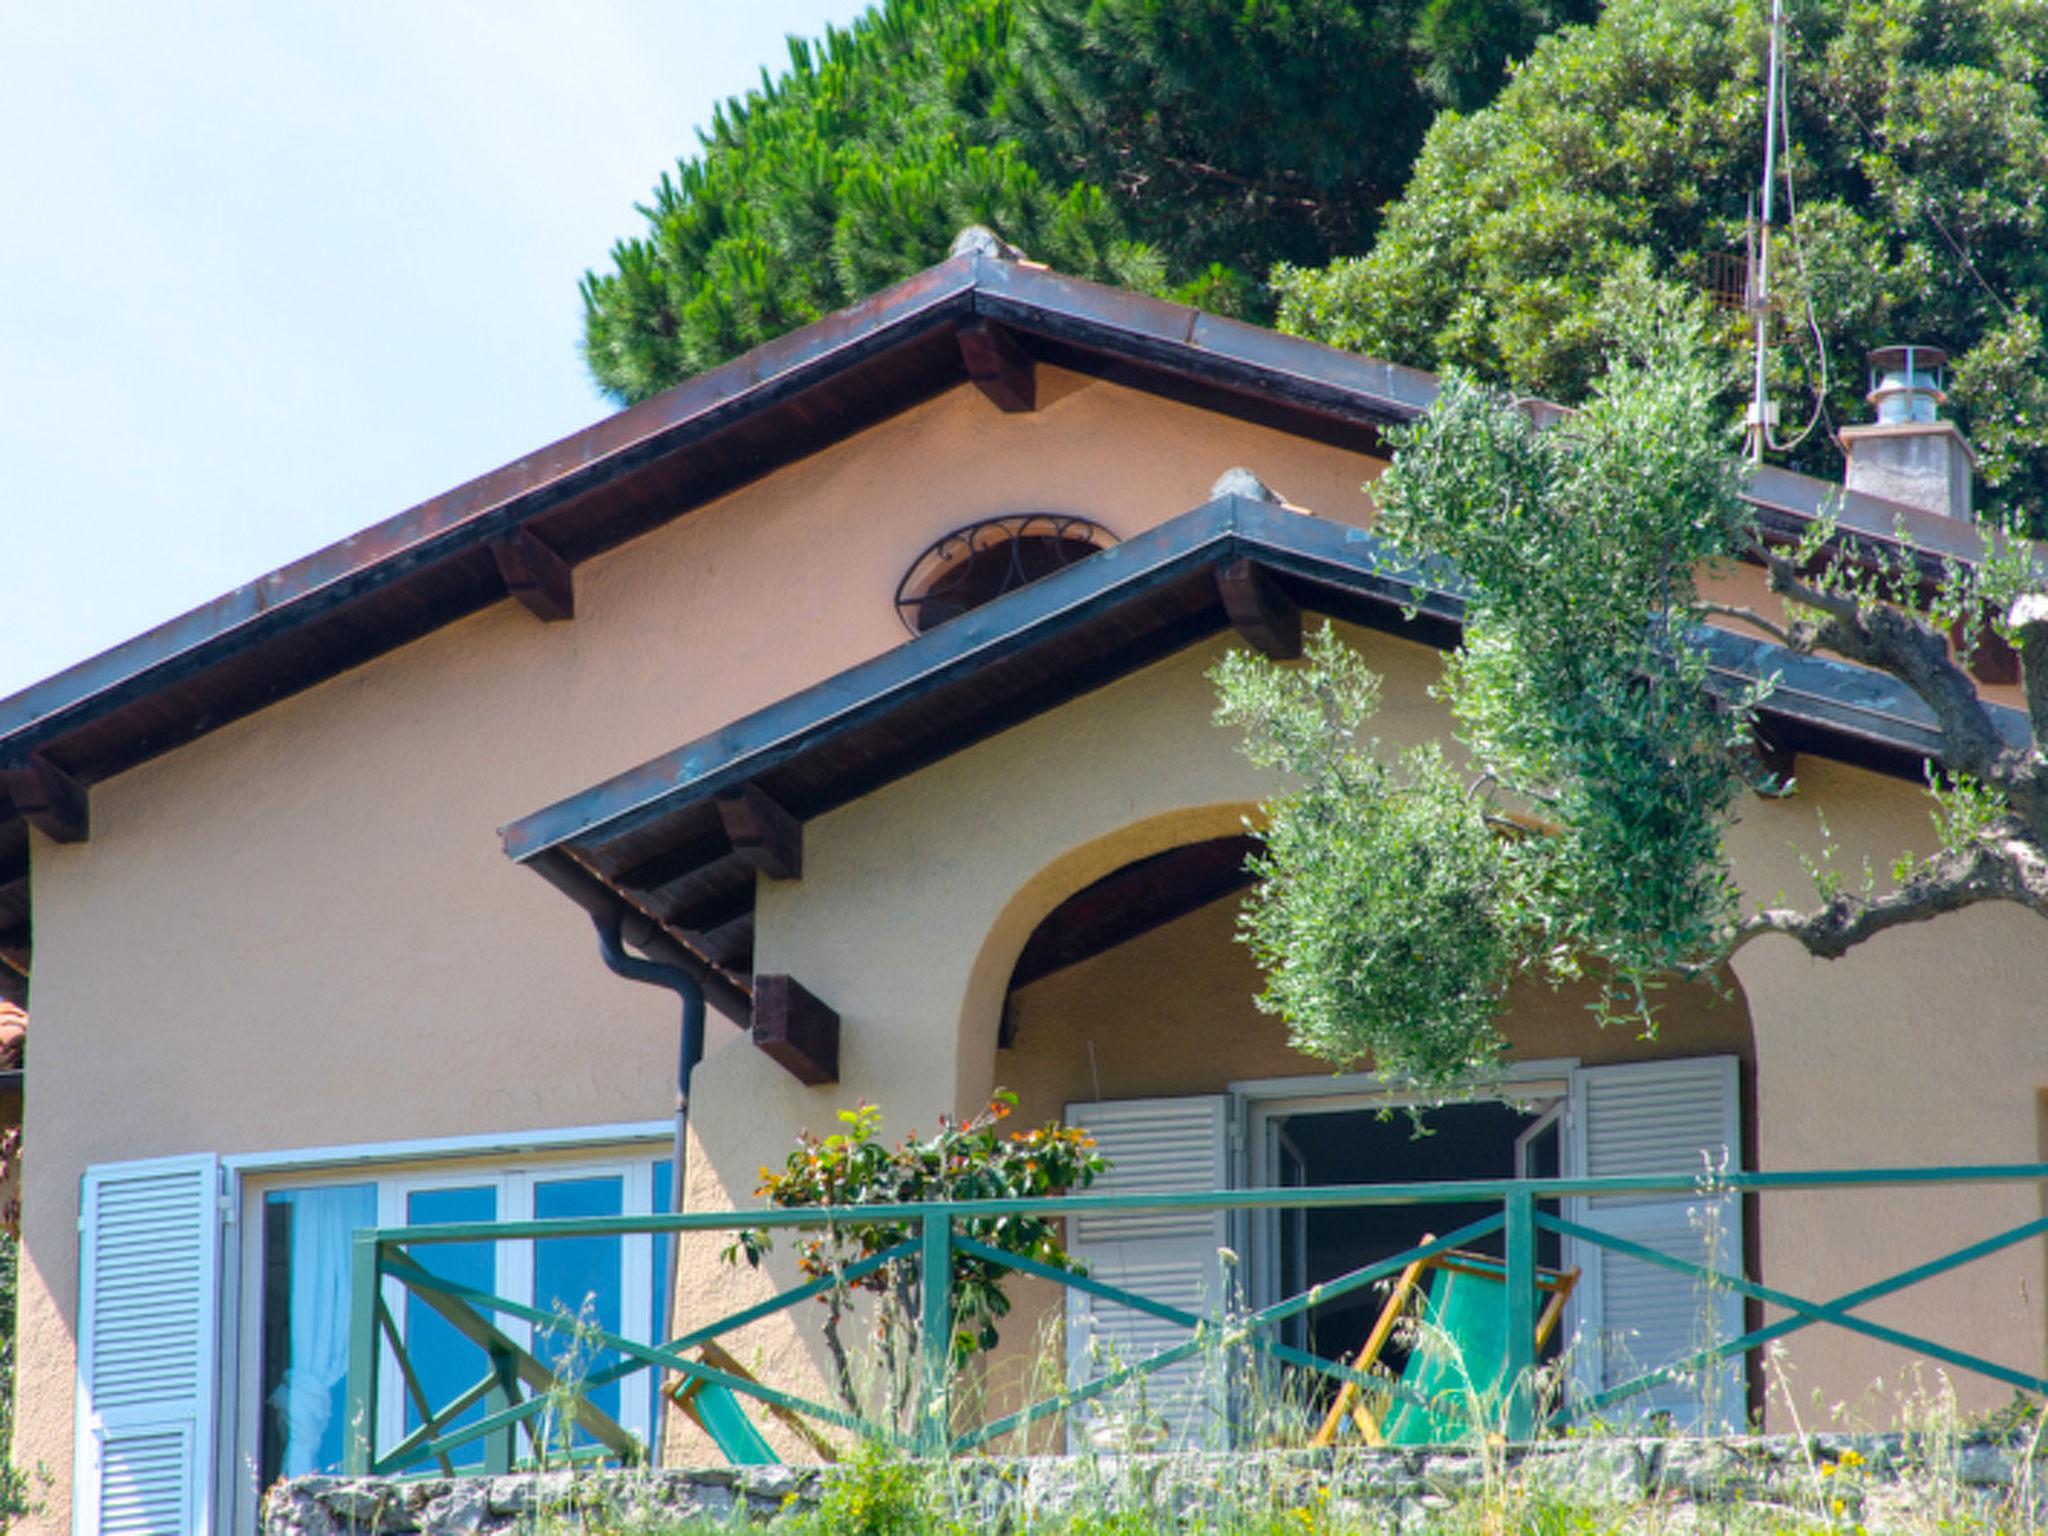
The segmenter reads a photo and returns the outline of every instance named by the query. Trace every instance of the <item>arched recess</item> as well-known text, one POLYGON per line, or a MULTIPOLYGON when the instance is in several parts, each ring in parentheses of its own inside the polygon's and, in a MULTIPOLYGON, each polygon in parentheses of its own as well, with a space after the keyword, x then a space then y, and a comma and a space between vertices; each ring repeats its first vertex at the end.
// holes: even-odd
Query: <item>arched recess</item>
POLYGON ((1050 861, 1014 891, 984 936, 962 999, 960 1027, 964 1077, 985 1060, 990 1088, 996 1087, 996 1048, 1003 1042, 1005 1005, 1020 956, 1042 923, 1065 902, 1106 877, 1174 849, 1212 842, 1241 834, 1257 807, 1249 801, 1227 801, 1179 808, 1150 816, 1069 850, 1050 861))
MULTIPOLYGON (((1479 1084, 1429 1112, 1434 1135, 1417 1140, 1403 1118, 1383 1122, 1358 1082, 1288 1048, 1284 1023, 1255 1007, 1261 979, 1244 945, 1234 941, 1242 887, 1202 892, 1207 827, 1174 816, 1154 822, 1114 870, 1102 872, 1104 839, 1051 863, 1006 910, 988 968, 1009 972, 1004 1021, 1015 1026, 994 1059, 994 1082, 1018 1095, 1024 1125, 1063 1115, 1097 1129, 1116 1159, 1115 1125, 1142 1126, 1124 1100, 1215 1102, 1227 1092, 1233 1183, 1339 1183, 1510 1178, 1517 1169, 1553 1175, 1568 1156, 1596 1172, 1663 1172, 1696 1177, 1702 1152, 1717 1155, 1730 1114, 1738 1127, 1740 1165, 1754 1167, 1756 1090, 1749 1014, 1739 983, 1668 992, 1665 1025, 1652 1040, 1628 1028, 1600 1029, 1586 1011, 1591 991, 1525 986, 1512 995, 1503 1029, 1523 1073, 1516 1086, 1479 1084), (1184 904, 1156 900, 1156 886, 1179 871, 1194 876, 1184 904), (1048 922, 1069 942, 1035 966, 1019 966, 1010 956, 1045 955, 1048 922), (1170 845, 1193 861, 1158 850, 1159 832, 1187 839, 1170 845), (1268 1140, 1284 1144, 1290 1163, 1276 1166, 1268 1140), (1567 1128, 1566 1109, 1580 1126, 1598 1125, 1599 1137, 1567 1128)), ((1611 1353, 1581 1367, 1602 1385, 1637 1374, 1623 1337, 1689 1349, 1702 1321, 1689 1283, 1635 1261, 1574 1252, 1549 1237, 1544 1262, 1586 1264, 1588 1295, 1574 1322, 1611 1353)), ((1294 1240, 1302 1273, 1292 1285, 1283 1271, 1277 1230, 1250 1223, 1233 1240, 1261 1305, 1403 1248, 1470 1215, 1450 1206, 1327 1215, 1294 1240)), ((1705 1252, 1684 1198, 1651 1211, 1631 1206, 1638 1236, 1685 1258, 1759 1267, 1764 1237, 1754 1199, 1715 1213, 1741 1222, 1705 1252)), ((1316 1312, 1316 1338, 1348 1352, 1358 1346, 1377 1312, 1367 1297, 1316 1312)), ((1732 1331, 1758 1325, 1760 1316, 1718 1303, 1713 1326, 1732 1331)), ((1032 1315, 1050 1328, 1059 1299, 1032 1291, 1032 1315)), ((1106 1251, 1083 1255, 1093 1265, 1155 1261, 1106 1251)), ((1713 1377, 1724 1397, 1742 1378, 1733 1372, 1713 1377)), ((1660 1397, 1651 1408, 1677 1413, 1685 1404, 1660 1397)), ((1145 1148, 1141 1166, 1157 1167, 1158 1148, 1145 1148)), ((1005 1357, 1004 1372, 1023 1372, 1024 1362, 1005 1357)), ((986 1012, 962 1030, 986 1027, 986 1012)))

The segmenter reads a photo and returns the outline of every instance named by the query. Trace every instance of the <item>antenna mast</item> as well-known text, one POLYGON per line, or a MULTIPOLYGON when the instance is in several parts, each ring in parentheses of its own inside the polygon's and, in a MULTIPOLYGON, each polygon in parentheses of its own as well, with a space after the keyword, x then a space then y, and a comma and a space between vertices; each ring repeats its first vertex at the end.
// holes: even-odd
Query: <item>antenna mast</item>
POLYGON ((1756 262, 1751 297, 1754 320, 1754 372, 1753 395, 1747 418, 1750 461, 1761 463, 1776 413, 1768 400, 1767 357, 1770 295, 1769 284, 1770 238, 1773 219, 1777 145, 1779 136, 1779 100, 1782 78, 1783 0, 1772 0, 1767 82, 1765 135, 1760 223, 1756 241, 1756 262))

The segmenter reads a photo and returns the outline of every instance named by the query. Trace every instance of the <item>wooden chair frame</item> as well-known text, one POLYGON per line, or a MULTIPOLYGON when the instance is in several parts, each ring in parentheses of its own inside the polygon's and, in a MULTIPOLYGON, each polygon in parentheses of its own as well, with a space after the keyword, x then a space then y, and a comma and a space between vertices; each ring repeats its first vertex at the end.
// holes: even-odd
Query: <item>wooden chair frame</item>
MULTIPOLYGON (((1434 1269, 1472 1274, 1505 1283, 1503 1262, 1486 1255, 1454 1250, 1413 1262, 1403 1270, 1376 1323, 1350 1365, 1363 1374, 1375 1364, 1404 1313, 1420 1293, 1424 1272, 1434 1269)), ((1367 1405, 1358 1383, 1346 1381, 1310 1444, 1319 1449, 1333 1446, 1347 1417, 1354 1423, 1369 1446, 1384 1445, 1379 1419, 1367 1405)), ((1581 1272, 1577 1268, 1555 1269, 1539 1266, 1536 1272, 1537 1289, 1548 1298, 1535 1323, 1535 1347, 1539 1354, 1555 1331, 1581 1272)))
MULTIPOLYGON (((800 1440, 824 1463, 837 1463, 838 1449, 800 1414, 780 1405, 753 1399, 800 1440)), ((694 1399, 710 1384, 698 1377, 679 1377, 664 1389, 666 1397, 701 1431, 717 1443, 699 1413, 694 1399)), ((757 1379, 727 1351, 714 1341, 706 1341, 696 1347, 694 1353, 699 1363, 744 1381, 753 1382, 757 1379)))

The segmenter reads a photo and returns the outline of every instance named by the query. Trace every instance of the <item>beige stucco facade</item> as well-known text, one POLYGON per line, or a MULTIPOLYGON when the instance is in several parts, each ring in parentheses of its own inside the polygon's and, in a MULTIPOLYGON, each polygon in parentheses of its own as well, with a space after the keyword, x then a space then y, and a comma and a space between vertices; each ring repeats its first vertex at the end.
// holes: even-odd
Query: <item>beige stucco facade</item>
MULTIPOLYGON (((1037 412, 1004 416, 969 386, 950 391, 579 568, 576 621, 545 626, 508 601, 97 786, 89 843, 35 845, 37 1067, 30 1099, 17 1460, 50 1473, 39 1529, 67 1529, 72 1440, 78 1181, 87 1164, 196 1151, 232 1153, 664 1119, 673 1108, 674 1002, 667 994, 620 983, 602 968, 588 923, 547 886, 504 859, 495 828, 902 641, 890 594, 917 553, 952 526, 1005 513, 1052 510, 1087 516, 1126 537, 1201 504, 1221 470, 1245 464, 1297 501, 1362 521, 1372 461, 1111 385, 1042 368, 1037 412)), ((738 1037, 714 1020, 713 1056, 738 1037)))
MULTIPOLYGON (((1220 903, 1023 990, 1012 1002, 1016 1046, 995 1049, 1005 981, 1032 928, 1062 900, 1110 870, 1164 848, 1229 832, 1270 789, 1212 723, 1207 669, 1228 641, 1193 649, 933 766, 810 825, 803 883, 764 888, 759 951, 763 968, 817 977, 846 1020, 842 1083, 830 1094, 798 1088, 755 1053, 729 1052, 709 1064, 690 1198, 702 1209, 747 1198, 760 1164, 780 1161, 791 1125, 823 1125, 835 1105, 877 1101, 900 1130, 975 1109, 997 1085, 1020 1092, 1022 1120, 1034 1124, 1083 1099, 1216 1092, 1235 1081, 1327 1071, 1286 1048, 1281 1026, 1251 1006, 1257 974, 1231 936, 1233 903, 1220 903)), ((1810 960, 1787 939, 1758 940, 1739 954, 1730 997, 1695 988, 1674 993, 1655 1041, 1595 1027, 1581 998, 1529 986, 1513 999, 1506 1029, 1516 1056, 1595 1063, 1729 1053, 1746 1062, 1745 1154, 1766 1170, 2031 1161, 2040 1153, 2048 1053, 2033 999, 2048 989, 2048 955, 2026 914, 1993 910, 1883 938, 1832 964, 1810 960)), ((2040 1214, 2037 1192, 2018 1184, 1966 1191, 1770 1194, 1750 1217, 1755 1262, 1771 1285, 1819 1301, 2040 1214)), ((1811 891, 1799 852, 1817 852, 1822 811, 1848 869, 1926 843, 1925 799, 1912 787, 1853 768, 1802 759, 1796 797, 1748 805, 1733 838, 1738 875, 1754 901, 1811 891)), ((2041 1254, 2029 1244, 1871 1308, 1868 1316, 2027 1371, 2044 1359, 2041 1254)), ((1787 1346, 1789 1378, 1872 1422, 1890 1420, 1912 1356, 1846 1333, 1814 1330, 1787 1346)), ((1436 653, 1383 634, 1349 633, 1386 682, 1374 730, 1390 747, 1445 736, 1450 723, 1430 693, 1436 653)), ((751 1362, 786 1379, 818 1368, 815 1339, 764 1326, 750 1336, 751 1362)), ((685 1293, 698 1309, 731 1277, 705 1244, 685 1293)), ((1987 1408, 2009 1395, 1994 1383, 1958 1376, 1963 1402, 1987 1408)))
MULTIPOLYGON (((234 1154, 660 1120, 671 1112, 674 1000, 609 976, 577 909, 501 854, 495 828, 902 642, 890 597, 903 570, 941 532, 976 518, 1044 509, 1086 516, 1127 537, 1201 504, 1219 471, 1242 464, 1315 515, 1364 524, 1375 461, 1113 385, 1042 367, 1035 413, 1001 415, 970 387, 951 390, 578 568, 575 622, 545 626, 508 601, 94 787, 90 842, 34 849, 36 1061, 30 1095, 17 1462, 52 1474, 34 1531, 69 1528, 79 1178, 89 1164, 196 1151, 234 1154)), ((1032 929, 1067 896, 1133 859, 1232 830, 1273 784, 1255 773, 1211 720, 1208 641, 967 748, 806 825, 803 878, 760 888, 756 968, 795 976, 841 1015, 840 1082, 808 1089, 718 1021, 696 1085, 688 1198, 701 1210, 741 1204, 798 1130, 868 1098, 902 1131, 1014 1087, 1034 1121, 1078 1097, 1204 1092, 1232 1080, 1313 1072, 1248 1000, 1257 980, 1230 936, 1229 903, 1208 907, 1019 993, 1015 1046, 996 1045, 1012 968, 1032 929)), ((1829 967, 1767 939, 1737 958, 1738 1002, 1682 1001, 1656 1043, 1598 1034, 1575 998, 1519 997, 1508 1029, 1517 1053, 1585 1060, 1733 1052, 1754 1063, 1755 1152, 1763 1168, 2031 1160, 2043 1153, 2048 953, 2024 915, 1983 910, 1884 938, 1829 967)), ((1759 1248, 1772 1284, 1817 1297, 2039 1211, 2031 1190, 1765 1202, 1759 1248)), ((1734 840, 1739 874, 1751 895, 1798 894, 1821 806, 1846 859, 1888 862, 1927 831, 1912 787, 1849 768, 1802 760, 1797 798, 1748 807, 1734 840)), ((2019 1250, 1940 1292, 1877 1312, 2030 1369, 2043 1363, 2041 1260, 2019 1250)), ((1445 737, 1432 650, 1366 630, 1355 636, 1387 681, 1376 732, 1392 745, 1445 737)), ((1878 1348, 1841 1337, 1797 1350, 1800 1379, 1841 1398, 1897 1362, 1878 1348)), ((691 1244, 682 1263, 685 1312, 723 1310, 762 1284, 691 1244)), ((786 1328, 758 1330, 744 1346, 766 1375, 816 1373, 815 1341, 786 1328)))

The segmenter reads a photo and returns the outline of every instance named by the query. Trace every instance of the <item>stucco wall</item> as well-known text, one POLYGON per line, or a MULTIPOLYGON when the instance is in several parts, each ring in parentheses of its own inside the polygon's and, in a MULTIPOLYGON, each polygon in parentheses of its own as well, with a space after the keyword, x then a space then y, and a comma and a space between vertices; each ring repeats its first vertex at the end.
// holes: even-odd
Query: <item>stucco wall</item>
MULTIPOLYGON (((508 602, 96 788, 91 843, 35 846, 37 1068, 31 1100, 17 1459, 54 1475, 37 1531, 68 1525, 78 1177, 88 1163, 197 1150, 232 1152, 657 1118, 670 1110, 673 1000, 609 977, 576 910, 499 854, 494 827, 900 642, 889 593, 914 555, 947 527, 998 513, 1047 509, 1087 514, 1126 536, 1197 505, 1223 467, 1247 464, 1297 504, 1363 522, 1369 461, 1045 369, 1038 413, 1005 417, 969 388, 951 392, 579 569, 578 620, 545 627, 508 602)), ((809 825, 803 881, 763 887, 759 965, 795 975, 843 1015, 843 1083, 807 1090, 722 1030, 699 1079, 691 1200, 701 1207, 742 1201, 796 1130, 866 1096, 888 1104, 894 1131, 974 1106, 1000 1076, 995 1028, 1012 963, 1035 924, 1064 897, 1134 857, 1232 829, 1263 783, 1209 722, 1211 645, 1172 659, 977 746, 809 825)), ((2027 917, 1987 910, 1887 938, 1830 967, 1766 939, 1736 963, 1755 1033, 1764 1167, 2035 1158, 2042 1151, 2048 954, 2027 917)), ((1818 1295, 2039 1209, 2035 1195, 1781 1202, 1766 1208, 1762 1239, 1777 1282, 1818 1295)), ((1805 890, 1788 835, 1808 842, 1821 804, 1852 862, 1866 850, 1882 862, 1926 830, 1912 787, 1808 762, 1800 798, 1747 809, 1735 846, 1752 893, 1805 890)), ((1970 1286, 1895 1305, 1891 1314, 2026 1365, 2041 1363, 2041 1258, 2027 1249, 1970 1286)), ((1362 639, 1389 681, 1377 732, 1392 745, 1441 736, 1433 653, 1377 634, 1362 639)), ((1041 1110, 1072 1091, 1073 1060, 1052 1047, 1091 1021, 1063 1005, 1029 1020, 1017 1054, 1046 1062, 1027 1089, 1041 1110)), ((1798 1350, 1801 1381, 1846 1396, 1891 1358, 1850 1340, 1798 1350)), ((758 1288, 695 1245, 684 1266, 689 1306, 721 1309, 758 1288)), ((764 1370, 812 1368, 806 1345, 783 1328, 752 1341, 764 1370)))
MULTIPOLYGON (((1361 521, 1373 462, 1103 383, 1042 368, 1038 412, 1006 416, 963 386, 577 569, 578 619, 545 626, 508 601, 94 788, 91 842, 34 846, 36 1079, 31 1101, 17 1459, 53 1475, 38 1531, 68 1528, 78 1179, 88 1163, 192 1151, 233 1152, 659 1118, 672 1108, 674 1000, 610 977, 577 910, 501 856, 494 828, 902 641, 890 599, 898 578, 925 545, 958 523, 1009 512, 1056 510, 1086 515, 1127 536, 1200 504, 1222 469, 1246 464, 1297 501, 1361 521)), ((763 1090, 772 1104, 794 1087, 784 1078, 763 1090)))
MULTIPOLYGON (((748 1196, 758 1164, 779 1161, 796 1125, 826 1126, 835 1108, 869 1098, 888 1106, 895 1131, 973 1108, 997 1080, 1024 1091, 1029 1118, 1091 1093, 1099 1071, 1104 1095, 1201 1091, 1240 1077, 1304 1070, 1244 1001, 1255 984, 1214 908, 1032 988, 1018 998, 1018 1048, 999 1057, 993 1046, 1005 979, 1031 929, 1062 899, 1112 868, 1170 845, 1232 831, 1249 804, 1271 789, 1209 722, 1213 695, 1202 674, 1226 640, 1162 662, 810 824, 804 882, 764 889, 759 940, 762 968, 793 973, 843 1014, 842 1084, 802 1090, 745 1052, 708 1064, 692 1200, 706 1207, 748 1196), (1133 1002, 1178 986, 1187 1005, 1169 1026, 1133 1002)), ((1676 1005, 1663 1038, 1650 1048, 1595 1028, 1576 999, 1531 989, 1516 998, 1508 1027, 1522 1054, 1599 1061, 1646 1053, 1754 1052, 1758 1166, 1779 1169, 2031 1160, 2040 1154, 2048 1052, 2032 1000, 2048 994, 2048 951, 2023 913, 1982 911, 1882 939, 1832 966, 1806 959, 1785 939, 1758 940, 1735 963, 1742 1005, 1676 1005)), ((1764 1197, 1755 1233, 1769 1282, 1817 1301, 2040 1212, 2030 1189, 1764 1197)), ((1924 802, 1913 786, 1806 759, 1795 798, 1747 805, 1732 847, 1751 900, 1811 896, 1797 849, 1817 850, 1820 809, 1850 870, 1927 841, 1924 802)), ((2041 1251, 2033 1245, 1874 1309, 1874 1315, 2022 1368, 2037 1368, 2043 1352, 2041 1251)), ((1352 633, 1387 681, 1375 731, 1391 746, 1443 735, 1449 724, 1427 690, 1439 663, 1435 654, 1380 633, 1352 633)), ((1787 1352, 1797 1381, 1853 1408, 1869 1382, 1899 1371, 1907 1356, 1871 1340, 1807 1334, 1787 1352)), ((748 1340, 754 1363, 794 1381, 814 1365, 815 1340, 764 1328, 748 1340)), ((685 1275, 697 1303, 731 1277, 706 1265, 685 1275)), ((1974 1379, 1960 1383, 1966 1403, 1990 1406, 2005 1390, 1974 1379)), ((1891 1410, 1873 1396, 1863 1411, 1882 1422, 1891 1410)))
MULTIPOLYGON (((1783 937, 1757 940, 1738 954, 1734 967, 1748 1001, 1756 1034, 1760 1166, 1769 1169, 2031 1162, 2048 1159, 2040 1095, 2048 1080, 2048 948, 2033 917, 2015 909, 1981 908, 1882 936, 1837 962, 1814 961, 1783 937)), ((1788 1266, 1778 1282, 1804 1297, 1824 1300, 2044 1213, 2040 1191, 2025 1184, 1975 1189, 1765 1196, 1765 1252, 1788 1266)), ((1817 848, 1816 810, 1823 807, 1853 881, 1866 854, 1883 873, 1900 849, 1932 843, 1925 798, 1909 785, 1802 758, 1800 795, 1787 802, 1749 805, 1733 840, 1745 886, 1757 899, 1811 894, 1792 847, 1817 848)), ((2044 1369, 2044 1248, 2036 1240, 1865 1309, 1863 1315, 2037 1374, 2044 1369)), ((1818 1394, 1880 1423, 1888 1420, 1906 1355, 1837 1331, 1816 1329, 1790 1341, 1791 1388, 1804 1415, 1818 1394)), ((1987 1408, 2008 1399, 2010 1389, 1960 1374, 1955 1380, 1966 1404, 1987 1408)))

